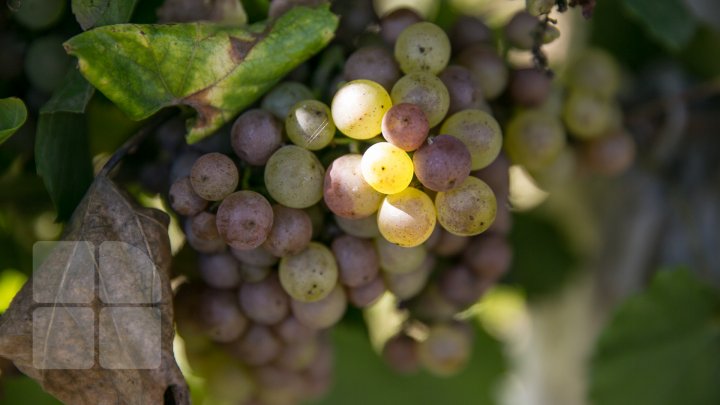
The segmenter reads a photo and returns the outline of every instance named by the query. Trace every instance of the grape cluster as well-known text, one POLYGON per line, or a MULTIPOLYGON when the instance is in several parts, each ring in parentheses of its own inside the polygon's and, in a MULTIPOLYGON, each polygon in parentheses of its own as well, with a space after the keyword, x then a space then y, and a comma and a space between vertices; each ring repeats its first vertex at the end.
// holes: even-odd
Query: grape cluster
MULTIPOLYGON (((192 368, 209 379, 210 392, 223 402, 280 404, 295 403, 321 396, 332 384, 332 349, 327 331, 342 319, 348 307, 367 308, 384 296, 393 298, 405 319, 397 333, 385 342, 382 354, 388 365, 402 374, 423 369, 443 377, 460 371, 470 357, 473 328, 458 315, 472 306, 508 269, 513 255, 507 239, 511 223, 508 170, 512 162, 536 171, 551 166, 567 145, 566 128, 596 160, 613 155, 618 143, 610 137, 618 75, 602 66, 604 54, 593 51, 578 60, 567 80, 568 93, 559 99, 548 74, 536 68, 510 69, 497 48, 495 35, 480 19, 461 16, 447 32, 408 9, 398 9, 378 20, 379 32, 348 53, 344 65, 325 91, 313 91, 300 81, 282 81, 255 106, 238 116, 229 133, 230 149, 217 147, 180 155, 173 164, 168 202, 182 218, 187 242, 199 255, 198 275, 180 288, 176 298, 178 327, 192 368), (493 111, 508 100, 521 108, 499 121, 493 111)), ((532 48, 540 19, 524 11, 509 21, 503 35, 508 47, 532 48)), ((550 42, 557 34, 550 29, 541 39, 550 42)))

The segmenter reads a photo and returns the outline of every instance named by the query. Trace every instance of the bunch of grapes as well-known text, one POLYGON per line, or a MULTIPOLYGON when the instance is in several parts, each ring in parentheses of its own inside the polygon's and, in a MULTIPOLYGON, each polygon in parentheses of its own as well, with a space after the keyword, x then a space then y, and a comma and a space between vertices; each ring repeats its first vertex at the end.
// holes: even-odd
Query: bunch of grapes
MULTIPOLYGON (((607 56, 594 50, 579 59, 568 76, 568 95, 554 92, 550 76, 542 68, 509 69, 492 32, 479 18, 461 16, 448 33, 409 9, 398 9, 379 19, 377 32, 365 36, 325 91, 315 93, 301 81, 284 81, 236 119, 228 136, 230 145, 212 141, 175 159, 171 172, 170 205, 181 216, 187 242, 198 254, 198 277, 180 287, 175 301, 178 326, 192 370, 208 379, 209 391, 219 402, 285 404, 320 397, 331 387, 332 351, 328 331, 343 318, 348 306, 367 308, 384 296, 392 297, 405 319, 397 333, 385 342, 382 354, 388 365, 401 374, 423 369, 443 377, 459 372, 470 357, 473 328, 460 316, 509 270, 512 254, 507 238, 511 226, 508 170, 512 162, 536 171, 551 166, 566 146, 565 128, 577 138, 591 161, 616 146, 619 126, 613 121, 619 76, 607 56), (508 120, 498 121, 492 112, 510 101, 514 109, 508 120)), ((507 46, 528 49, 557 37, 557 32, 529 12, 521 12, 507 24, 503 39, 507 46)), ((303 77, 301 68, 293 74, 303 77)))

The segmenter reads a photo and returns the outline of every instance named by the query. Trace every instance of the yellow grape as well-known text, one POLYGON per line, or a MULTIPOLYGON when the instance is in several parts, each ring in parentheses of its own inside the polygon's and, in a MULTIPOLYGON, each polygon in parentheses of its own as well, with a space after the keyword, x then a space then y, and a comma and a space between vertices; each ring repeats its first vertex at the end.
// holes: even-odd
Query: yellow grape
POLYGON ((381 125, 384 114, 393 105, 390 96, 383 86, 373 81, 361 79, 352 81, 340 88, 333 98, 331 106, 331 114, 336 127, 344 134, 351 138, 362 140, 369 139, 381 133, 381 125))
POLYGON ((394 194, 403 190, 408 187, 413 177, 414 167, 411 159, 405 151, 387 142, 379 142, 367 149, 363 155, 361 162, 361 172, 364 179, 369 185, 380 193, 389 194, 394 194))
POLYGON ((377 219, 380 232, 383 237, 389 241, 403 247, 410 247, 419 245, 428 239, 434 228, 436 223, 435 207, 431 199, 424 192, 412 187, 407 187, 406 189, 398 193, 387 196, 384 200, 378 212, 377 219))
POLYGON ((471 170, 477 170, 485 167, 492 163, 498 155, 502 147, 502 133, 499 124, 491 115, 484 111, 475 109, 467 109, 454 114, 447 119, 441 127, 440 133, 453 136, 461 140, 469 150, 471 157, 471 170))
POLYGON ((470 236, 479 234, 488 229, 495 219, 497 207, 496 197, 491 189, 484 181, 470 175, 461 185, 447 192, 440 192, 436 195, 435 204, 437 211, 437 218, 444 229, 453 234, 461 236, 470 236))

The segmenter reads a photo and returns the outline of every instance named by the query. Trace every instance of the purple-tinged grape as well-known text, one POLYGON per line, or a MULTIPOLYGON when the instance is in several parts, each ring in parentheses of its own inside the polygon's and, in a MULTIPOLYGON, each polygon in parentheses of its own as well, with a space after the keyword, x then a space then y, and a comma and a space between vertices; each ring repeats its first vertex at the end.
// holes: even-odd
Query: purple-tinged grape
POLYGON ((488 184, 498 198, 498 202, 501 197, 507 197, 509 193, 509 172, 510 162, 504 153, 500 153, 496 159, 489 165, 479 170, 472 172, 472 175, 482 180, 487 184, 488 184))
POLYGON ((289 297, 283 289, 276 275, 274 273, 258 282, 253 283, 249 282, 243 283, 239 290, 239 300, 242 310, 249 319, 258 323, 269 325, 276 324, 285 318, 289 311, 289 297))
POLYGON ((169 191, 169 201, 171 206, 178 214, 186 216, 194 215, 202 211, 206 207, 208 202, 197 194, 192 187, 189 177, 184 177, 175 181, 172 185, 169 191))
POLYGON ((239 269, 240 275, 243 282, 253 283, 261 281, 268 277, 273 270, 272 268, 245 264, 241 262, 239 269))
POLYGON ((480 44, 493 46, 494 42, 494 38, 492 30, 482 21, 478 18, 471 16, 463 16, 458 17, 450 30, 450 39, 453 50, 457 53, 472 45, 480 44))
POLYGON ((418 372, 420 367, 419 352, 419 342, 402 332, 395 335, 386 341, 383 347, 382 356, 386 364, 394 371, 401 374, 412 374, 418 372))
POLYGON ((386 273, 405 273, 413 271, 419 267, 423 262, 427 254, 425 247, 421 245, 410 247, 403 247, 389 241, 381 237, 375 239, 375 244, 380 262, 380 266, 386 273))
POLYGON ((232 127, 231 134, 231 140, 232 148, 240 159, 252 165, 264 165, 273 153, 281 146, 282 140, 282 125, 269 111, 258 109, 252 109, 245 112, 238 117, 232 127))
POLYGON ((198 271, 202 280, 211 287, 219 289, 229 289, 237 287, 240 284, 241 278, 239 270, 239 264, 233 256, 227 253, 207 255, 200 255, 198 263, 198 271))
POLYGON ((212 239, 203 239, 197 236, 193 227, 193 221, 186 221, 184 228, 186 240, 191 247, 198 252, 207 254, 224 252, 226 250, 227 246, 225 242, 222 238, 212 239))
POLYGON ((595 172, 605 175, 612 176, 620 174, 629 168, 635 160, 635 144, 631 136, 621 130, 610 133, 589 141, 582 146, 581 151, 582 163, 595 172))
POLYGON ((380 236, 376 216, 372 216, 356 219, 345 218, 336 215, 334 218, 336 223, 341 230, 347 234, 361 238, 374 238, 380 236))
POLYGON ((457 138, 449 135, 439 135, 418 149, 413 156, 413 162, 416 176, 425 187, 435 191, 448 191, 460 184, 469 176, 471 168, 471 155, 464 143, 457 138))
POLYGON ((281 344, 268 326, 257 324, 252 324, 241 338, 227 345, 226 348, 230 354, 241 360, 246 364, 250 366, 259 366, 267 364, 274 360, 277 356, 281 349, 281 344))
POLYGON ((216 226, 216 217, 214 214, 207 212, 200 212, 189 219, 191 226, 196 237, 205 240, 216 240, 221 239, 216 226))
POLYGON ((359 287, 370 283, 377 275, 379 271, 379 260, 378 255, 373 244, 370 240, 358 238, 350 235, 343 235, 334 239, 331 245, 332 251, 338 264, 340 282, 347 287, 359 287))
POLYGON ((390 45, 394 45, 400 35, 405 29, 414 24, 423 21, 423 18, 414 10, 407 8, 399 8, 382 17, 380 21, 381 30, 380 32, 384 40, 390 45))
POLYGON ((275 256, 282 257, 299 253, 307 247, 311 240, 312 236, 312 223, 308 214, 302 210, 283 206, 279 204, 275 204, 272 208, 273 212, 273 224, 269 234, 263 246, 266 250, 275 256))
POLYGON ((373 45, 369 45, 358 49, 349 56, 346 61, 344 66, 343 75, 344 80, 349 81, 364 79, 373 81, 382 85, 385 89, 389 91, 394 83, 400 78, 400 70, 390 51, 383 46, 373 45))
POLYGON ((479 85, 485 98, 492 100, 496 98, 501 94, 507 85, 509 73, 504 61, 497 53, 494 48, 484 45, 474 45, 467 48, 460 53, 457 60, 459 64, 468 68, 479 85))
POLYGON ((535 16, 524 10, 514 14, 504 27, 504 34, 506 39, 511 46, 520 49, 529 50, 533 47, 537 30, 541 29, 540 20, 535 16))
POLYGON ((335 159, 330 165, 325 173, 323 198, 329 210, 336 215, 348 218, 361 218, 369 216, 376 212, 382 201, 383 195, 374 189, 364 180, 361 170, 362 155, 356 154, 348 154, 335 159))
POLYGON ((512 250, 505 237, 498 235, 488 234, 475 237, 466 250, 464 256, 464 263, 484 281, 493 282, 499 279, 503 274, 507 272, 510 266, 512 258, 512 250))
POLYGON ((430 283, 420 294, 412 298, 406 305, 416 319, 426 322, 440 322, 452 320, 460 309, 441 294, 438 288, 434 283, 430 283))
POLYGON ((316 330, 308 327, 298 321, 296 317, 291 314, 277 325, 275 325, 273 329, 278 337, 285 343, 296 343, 302 341, 313 339, 315 338, 317 334, 316 330))
POLYGON ((439 241, 432 250, 436 254, 441 257, 452 257, 464 251, 470 241, 470 238, 466 236, 459 236, 443 230, 441 230, 439 241))
POLYGON ((347 294, 349 302, 356 307, 363 308, 370 306, 378 300, 386 290, 385 284, 382 278, 378 275, 368 283, 358 287, 348 288, 347 294))
POLYGON ((421 292, 426 285, 429 277, 434 268, 436 263, 436 259, 434 255, 427 255, 421 264, 415 269, 409 272, 403 273, 385 273, 385 284, 388 290, 400 300, 406 300, 415 296, 421 292))
POLYGON ((420 362, 424 368, 433 374, 440 376, 448 376, 453 375, 460 371, 466 365, 469 360, 472 348, 472 343, 470 338, 465 331, 451 324, 437 324, 431 326, 427 338, 421 342, 418 349, 420 362))
POLYGON ((385 139, 392 144, 406 151, 413 151, 422 145, 427 138, 430 126, 427 118, 423 110, 417 105, 406 103, 400 103, 391 107, 384 116, 382 120, 382 134, 385 139))
POLYGON ((195 162, 201 155, 195 151, 190 150, 185 152, 181 154, 173 160, 170 171, 170 182, 177 182, 180 178, 188 177, 188 182, 189 180, 190 172, 192 167, 195 162))
POLYGON ((239 250, 240 249, 231 249, 231 252, 235 258, 244 264, 260 267, 273 267, 279 260, 279 258, 271 253, 262 246, 256 248, 239 250))
POLYGON ((340 285, 336 285, 334 289, 328 294, 319 300, 311 302, 303 302, 292 299, 291 304, 292 312, 299 322, 313 329, 324 329, 332 326, 339 322, 345 312, 347 305, 347 300, 346 295, 343 289, 340 285))
POLYGON ((254 191, 244 190, 229 195, 223 200, 218 209, 216 216, 218 230, 223 239, 233 248, 240 250, 256 248, 265 242, 273 224, 273 213, 272 208, 266 198, 254 191))
POLYGON ((450 102, 447 114, 451 115, 463 110, 470 109, 478 109, 489 112, 490 108, 485 100, 480 87, 470 71, 465 67, 458 65, 450 65, 439 74, 438 76, 448 90, 450 102))
POLYGON ((206 334, 213 340, 217 342, 230 342, 238 338, 245 330, 248 324, 247 320, 240 310, 235 296, 232 292, 221 290, 207 289, 202 292, 196 309, 200 312, 199 319, 204 325, 206 334))
POLYGON ((446 299, 461 308, 467 308, 476 302, 491 284, 480 278, 470 269, 465 265, 461 264, 457 264, 443 270, 440 274, 438 280, 438 290, 446 299))
POLYGON ((517 69, 512 75, 509 88, 510 94, 515 102, 521 106, 532 107, 538 106, 547 100, 550 94, 552 86, 552 80, 548 73, 542 71, 536 68, 517 69))
POLYGON ((316 339, 310 339, 285 345, 276 359, 275 364, 284 369, 298 372, 306 368, 314 361, 318 351, 318 344, 316 339))
POLYGON ((239 181, 239 173, 237 168, 232 160, 223 154, 213 152, 201 156, 192 166, 190 175, 190 179, 193 189, 201 197, 210 201, 218 201, 223 199, 236 189, 239 181))

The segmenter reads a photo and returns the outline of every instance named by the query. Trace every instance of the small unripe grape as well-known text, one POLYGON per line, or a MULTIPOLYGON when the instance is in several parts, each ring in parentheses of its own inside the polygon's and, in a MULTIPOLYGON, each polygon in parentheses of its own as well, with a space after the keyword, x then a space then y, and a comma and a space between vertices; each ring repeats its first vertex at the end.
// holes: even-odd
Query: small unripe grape
POLYGON ((266 240, 273 224, 273 211, 268 201, 261 194, 247 190, 242 190, 234 193, 226 197, 219 206, 216 216, 218 231, 227 244, 238 250, 257 248, 266 240))
POLYGON ((305 249, 310 242, 312 237, 312 224, 309 215, 302 210, 286 207, 276 203, 272 208, 273 212, 273 225, 263 246, 264 248, 275 256, 282 257, 298 253, 305 249))
POLYGON ((204 199, 197 194, 192 187, 189 177, 183 177, 173 183, 169 191, 169 201, 172 208, 178 213, 182 215, 189 216, 194 215, 202 211, 207 205, 207 200, 204 199))
POLYGON ((361 168, 362 156, 358 154, 348 154, 335 159, 330 165, 325 173, 323 198, 330 211, 339 216, 350 218, 363 218, 371 215, 376 212, 383 198, 382 194, 369 185, 363 177, 361 168))
POLYGON ((411 247, 419 245, 429 238, 436 224, 435 208, 431 199, 424 192, 412 187, 407 187, 403 191, 387 196, 378 211, 377 219, 380 232, 384 238, 393 243, 405 247, 411 247))
POLYGON ((364 179, 369 185, 380 193, 389 194, 397 193, 407 188, 412 180, 413 174, 413 166, 412 161, 405 151, 387 142, 379 142, 367 149, 363 155, 361 162, 361 172, 364 179))
POLYGON ((396 82, 392 89, 391 94, 393 104, 407 103, 414 104, 422 109, 426 116, 430 127, 438 125, 444 118, 448 110, 450 101, 448 91, 443 82, 434 75, 426 72, 413 72, 404 76, 396 82))
POLYGON ((467 48, 460 53, 457 60, 459 64, 468 68, 481 88, 483 94, 486 98, 491 100, 496 98, 501 94, 507 85, 509 74, 508 69, 504 61, 497 53, 495 49, 486 45, 474 45, 467 48))
POLYGON ((378 300, 386 290, 382 277, 377 276, 367 284, 357 287, 349 288, 347 293, 350 303, 359 308, 364 308, 370 306, 378 300))
POLYGON ((312 99, 314 95, 310 89, 302 83, 290 81, 286 81, 278 84, 264 96, 261 103, 262 109, 271 112, 278 120, 284 120, 287 116, 292 106, 301 100, 312 99))
POLYGON ((484 111, 473 109, 458 112, 447 119, 440 128, 440 133, 450 135, 457 138, 463 142, 470 153, 471 159, 471 170, 477 170, 487 166, 496 159, 502 147, 502 133, 499 124, 491 115, 484 111))
POLYGON ((343 73, 343 78, 347 81, 362 79, 370 80, 378 83, 383 86, 386 90, 390 90, 392 86, 400 77, 400 70, 391 52, 382 46, 374 45, 370 45, 358 49, 348 57, 345 63, 343 73))
POLYGON ((449 376, 455 374, 461 370, 469 360, 472 348, 472 343, 468 334, 458 328, 448 324, 439 324, 431 326, 427 339, 421 342, 418 349, 420 362, 430 373, 440 376, 449 376))
POLYGON ((445 135, 440 135, 432 139, 431 143, 422 146, 413 156, 413 162, 416 176, 425 187, 435 191, 448 191, 464 181, 470 173, 471 167, 471 155, 464 143, 456 137, 445 135))
POLYGON ((403 374, 411 374, 419 371, 419 344, 416 340, 404 333, 399 333, 386 341, 383 347, 382 356, 386 364, 396 372, 403 374))
POLYGON ((270 325, 278 323, 285 318, 289 310, 289 297, 283 289, 275 273, 258 282, 247 282, 242 285, 239 290, 239 298, 241 307, 245 315, 253 321, 258 323, 270 325))
POLYGON ((539 170, 549 166, 557 159, 566 144, 566 139, 564 129, 561 123, 556 117, 537 110, 526 110, 515 115, 508 123, 506 129, 505 150, 514 163, 523 165, 532 170, 539 170))
POLYGON ((586 49, 572 64, 567 75, 568 85, 573 89, 578 89, 592 92, 604 98, 609 98, 615 95, 619 91, 621 79, 620 70, 614 58, 607 52, 597 48, 586 49))
POLYGON ((381 30, 380 32, 383 38, 389 45, 394 45, 401 33, 408 27, 424 20, 418 13, 411 9, 407 8, 399 8, 382 17, 380 21, 381 30))
POLYGON ((359 287, 369 283, 376 277, 379 271, 379 260, 378 255, 371 241, 367 239, 363 239, 349 235, 343 235, 334 239, 331 246, 334 255, 338 265, 340 282, 344 285, 350 287, 359 287))
POLYGON ((238 117, 232 126, 231 135, 231 143, 233 149, 240 159, 252 165, 264 165, 273 153, 281 146, 282 140, 282 125, 271 113, 265 110, 257 109, 253 109, 245 112, 238 117))
POLYGON ((329 108, 322 102, 315 100, 304 100, 295 104, 291 109, 285 121, 285 128, 289 139, 295 144, 301 147, 311 150, 318 150, 323 148, 331 142, 335 133, 335 126, 332 120, 329 108))
POLYGON ((368 80, 354 80, 341 87, 333 98, 331 107, 332 117, 338 130, 351 138, 362 140, 369 139, 381 133, 382 117, 392 105, 392 100, 386 90, 378 83, 368 80))
POLYGON ((201 156, 192 166, 190 176, 190 180, 194 190, 201 197, 210 201, 217 201, 221 200, 234 191, 237 187, 239 180, 239 175, 238 170, 233 161, 225 155, 213 152, 201 156))
POLYGON ((531 107, 540 105, 547 99, 550 93, 552 84, 552 80, 547 73, 535 68, 528 68, 524 69, 519 69, 513 73, 510 85, 510 94, 515 102, 523 106, 527 106, 531 107))
POLYGON ((305 302, 319 301, 329 294, 337 283, 338 277, 338 271, 335 259, 331 251, 321 243, 311 242, 306 249, 298 254, 284 257, 280 260, 279 271, 281 284, 287 293, 295 300, 305 302))
POLYGON ((495 219, 496 211, 496 199, 490 187, 480 179, 470 176, 459 186, 449 191, 438 193, 435 200, 438 221, 447 231, 460 236, 470 236, 479 234, 487 230, 495 219))
POLYGON ((345 312, 347 305, 347 301, 345 293, 343 289, 340 285, 336 285, 327 295, 320 299, 310 302, 304 302, 296 300, 291 300, 291 306, 294 316, 303 324, 314 329, 325 329, 339 322, 345 312))
POLYGON ((458 65, 451 65, 444 69, 438 76, 446 87, 449 93, 450 101, 447 114, 451 115, 462 110, 471 109, 478 109, 489 112, 490 110, 483 96, 482 91, 479 85, 473 77, 472 73, 465 67, 458 65))
POLYGON ((385 139, 392 144, 406 151, 413 151, 422 145, 427 137, 429 130, 429 123, 423 110, 417 105, 406 103, 401 103, 393 106, 384 116, 382 122, 382 134, 385 139))
POLYGON ((402 71, 406 73, 421 71, 436 74, 446 67, 449 60, 451 52, 449 39, 443 30, 435 24, 428 22, 419 22, 408 27, 400 33, 395 44, 394 54, 402 71))
POLYGON ((566 100, 563 112, 563 119, 567 127, 571 134, 584 140, 591 139, 602 135, 609 127, 612 117, 612 109, 609 101, 590 92, 581 90, 573 90, 566 100))
POLYGON ((486 24, 476 17, 461 15, 453 25, 450 31, 450 38, 453 49, 455 53, 459 52, 472 45, 478 44, 493 45, 494 40, 492 30, 486 24))

